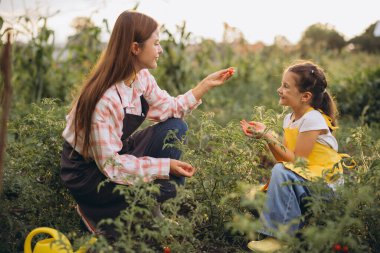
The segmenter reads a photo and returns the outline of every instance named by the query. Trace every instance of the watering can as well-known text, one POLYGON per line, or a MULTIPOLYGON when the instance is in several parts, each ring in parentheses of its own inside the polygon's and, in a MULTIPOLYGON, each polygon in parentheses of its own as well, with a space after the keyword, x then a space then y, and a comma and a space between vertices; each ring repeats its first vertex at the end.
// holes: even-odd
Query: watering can
POLYGON ((24 253, 86 253, 90 246, 94 244, 98 240, 93 236, 86 244, 81 246, 78 250, 74 252, 71 245, 70 241, 66 237, 66 236, 57 230, 47 227, 41 227, 35 229, 30 232, 26 238, 24 245, 24 253), (50 238, 38 241, 35 246, 32 252, 32 238, 36 235, 41 233, 49 234, 53 238, 50 238))

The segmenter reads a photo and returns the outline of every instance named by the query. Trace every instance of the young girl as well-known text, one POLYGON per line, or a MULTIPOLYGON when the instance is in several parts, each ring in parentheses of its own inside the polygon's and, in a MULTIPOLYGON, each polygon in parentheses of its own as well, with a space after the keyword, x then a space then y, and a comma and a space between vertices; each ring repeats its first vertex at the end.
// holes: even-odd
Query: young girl
MULTIPOLYGON (((233 68, 222 70, 209 75, 191 90, 177 97, 172 97, 165 91, 160 89, 155 80, 148 70, 156 68, 158 60, 163 51, 159 39, 159 28, 157 22, 144 14, 132 11, 124 11, 117 19, 106 49, 86 81, 67 118, 67 124, 63 134, 65 140, 61 158, 61 178, 70 191, 78 204, 77 210, 90 230, 94 232, 96 224, 104 218, 115 218, 127 205, 123 197, 112 191, 117 184, 132 185, 138 177, 147 182, 153 181, 160 185, 160 194, 156 197, 159 203, 176 196, 175 187, 172 182, 183 184, 185 177, 192 177, 196 170, 190 164, 180 161, 181 152, 175 148, 163 148, 165 138, 169 130, 177 130, 177 138, 183 138, 188 127, 182 118, 201 103, 201 97, 210 89, 221 85, 233 75, 233 68), (146 118, 158 123, 138 132, 134 132, 146 118), (106 179, 112 181, 98 191, 98 184, 106 179)), ((160 216, 161 212, 157 209, 152 213, 156 216, 160 216)), ((107 233, 113 236, 111 228, 107 233)))
POLYGON ((276 239, 272 237, 272 231, 278 229, 280 225, 289 225, 289 233, 293 234, 302 227, 302 223, 296 224, 289 222, 301 217, 303 208, 302 204, 305 197, 310 196, 310 192, 308 188, 296 182, 311 181, 321 177, 326 181, 329 186, 333 187, 338 183, 337 179, 342 172, 342 168, 335 168, 335 165, 342 159, 338 153, 338 144, 331 132, 336 129, 336 107, 333 100, 326 89, 327 83, 323 70, 312 62, 304 61, 289 67, 284 72, 281 85, 278 89, 279 101, 280 105, 291 107, 292 112, 286 115, 283 123, 284 135, 282 146, 271 133, 265 131, 265 125, 259 122, 249 122, 242 120, 241 125, 246 135, 251 137, 264 138, 267 142, 270 150, 278 162, 272 169, 270 181, 266 186, 267 197, 262 217, 264 230, 258 231, 268 237, 260 241, 252 241, 247 245, 251 250, 261 252, 271 252, 281 248, 281 243, 276 239), (297 157, 307 158, 307 169, 298 167, 294 163, 297 157), (282 184, 289 181, 293 184, 282 184))

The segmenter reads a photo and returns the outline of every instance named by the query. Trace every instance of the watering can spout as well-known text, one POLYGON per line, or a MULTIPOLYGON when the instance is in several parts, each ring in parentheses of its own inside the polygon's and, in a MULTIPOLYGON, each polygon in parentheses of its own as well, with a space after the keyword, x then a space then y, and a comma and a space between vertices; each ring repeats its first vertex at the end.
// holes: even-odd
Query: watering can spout
POLYGON ((97 240, 94 236, 84 245, 83 245, 75 252, 73 250, 70 242, 65 235, 54 229, 46 227, 41 227, 33 230, 29 233, 25 241, 24 246, 24 253, 85 253, 97 240), (32 238, 36 235, 41 233, 49 234, 52 238, 41 240, 37 242, 32 252, 32 238))

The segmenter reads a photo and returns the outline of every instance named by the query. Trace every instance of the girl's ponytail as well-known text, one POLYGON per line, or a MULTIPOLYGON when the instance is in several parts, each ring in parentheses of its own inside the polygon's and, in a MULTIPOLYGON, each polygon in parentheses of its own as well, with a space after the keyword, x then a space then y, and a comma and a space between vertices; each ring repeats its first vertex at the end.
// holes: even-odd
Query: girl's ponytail
POLYGON ((320 105, 316 108, 315 106, 315 109, 319 109, 323 111, 323 113, 330 117, 331 118, 331 122, 333 126, 337 126, 337 117, 338 111, 336 107, 336 102, 335 104, 334 100, 327 90, 322 94, 322 101, 320 105))

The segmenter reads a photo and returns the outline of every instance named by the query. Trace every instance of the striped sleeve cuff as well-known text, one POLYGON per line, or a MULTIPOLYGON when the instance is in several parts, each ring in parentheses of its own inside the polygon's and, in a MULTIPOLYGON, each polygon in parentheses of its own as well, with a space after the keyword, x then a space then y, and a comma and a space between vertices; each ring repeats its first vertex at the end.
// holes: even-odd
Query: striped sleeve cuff
POLYGON ((202 100, 200 99, 197 101, 193 94, 192 90, 190 90, 183 95, 186 97, 186 101, 188 101, 188 103, 190 110, 192 110, 196 108, 201 104, 202 104, 202 100))
POLYGON ((164 179, 168 179, 169 178, 170 168, 170 158, 158 158, 157 161, 158 161, 158 165, 157 167, 159 168, 156 175, 152 175, 152 180, 156 178, 164 179))

